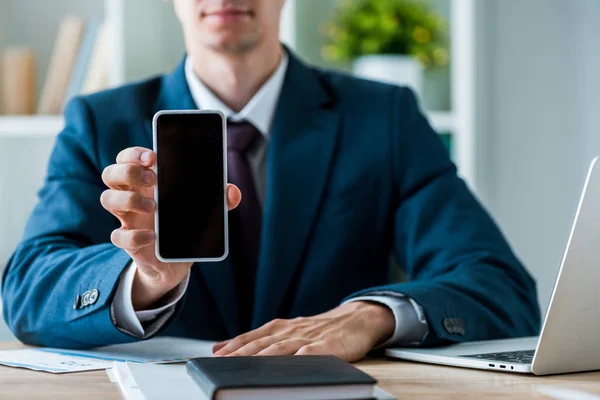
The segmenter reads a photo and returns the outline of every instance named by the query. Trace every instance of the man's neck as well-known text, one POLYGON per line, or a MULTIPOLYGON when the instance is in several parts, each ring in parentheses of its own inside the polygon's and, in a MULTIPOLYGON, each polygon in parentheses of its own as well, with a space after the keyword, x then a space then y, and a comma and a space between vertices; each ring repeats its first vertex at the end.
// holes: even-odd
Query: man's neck
POLYGON ((189 51, 193 61, 194 71, 204 84, 232 110, 237 113, 243 109, 278 67, 281 61, 283 52, 282 45, 254 49, 244 53, 224 53, 205 48, 189 51))

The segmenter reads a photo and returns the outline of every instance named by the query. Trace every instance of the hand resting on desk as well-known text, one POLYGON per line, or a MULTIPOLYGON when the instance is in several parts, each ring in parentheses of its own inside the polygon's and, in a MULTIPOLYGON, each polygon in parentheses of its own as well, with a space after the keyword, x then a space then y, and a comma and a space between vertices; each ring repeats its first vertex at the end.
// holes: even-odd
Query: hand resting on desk
MULTIPOLYGON (((154 213, 155 209, 154 188, 156 177, 152 168, 156 161, 156 155, 153 151, 140 147, 132 147, 119 152, 115 164, 109 166, 103 171, 102 179, 109 189, 102 193, 100 200, 103 207, 119 219, 122 227, 112 232, 111 240, 114 245, 125 250, 137 265, 137 270, 132 289, 132 302, 136 310, 146 309, 178 285, 187 275, 193 263, 163 263, 156 258, 155 251, 154 213)), ((241 202, 241 193, 235 185, 228 185, 227 196, 229 210, 234 209, 241 202)))
POLYGON ((377 345, 383 343, 393 335, 395 324, 395 319, 390 309, 384 305, 361 301, 356 301, 339 306, 327 312, 315 316, 298 318, 287 320, 274 320, 255 330, 239 336, 231 340, 215 344, 213 350, 215 356, 250 356, 257 355, 261 356, 282 355, 334 355, 348 362, 358 361, 377 345))

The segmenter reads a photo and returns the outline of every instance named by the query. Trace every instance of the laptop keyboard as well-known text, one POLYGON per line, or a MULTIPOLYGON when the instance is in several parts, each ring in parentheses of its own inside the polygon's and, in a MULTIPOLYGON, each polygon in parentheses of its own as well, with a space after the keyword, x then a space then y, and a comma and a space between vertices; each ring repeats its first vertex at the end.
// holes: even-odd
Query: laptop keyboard
POLYGON ((535 350, 528 350, 526 351, 498 352, 498 353, 475 354, 471 355, 460 355, 459 357, 471 358, 485 360, 504 362, 510 363, 521 364, 529 364, 532 362, 535 350))

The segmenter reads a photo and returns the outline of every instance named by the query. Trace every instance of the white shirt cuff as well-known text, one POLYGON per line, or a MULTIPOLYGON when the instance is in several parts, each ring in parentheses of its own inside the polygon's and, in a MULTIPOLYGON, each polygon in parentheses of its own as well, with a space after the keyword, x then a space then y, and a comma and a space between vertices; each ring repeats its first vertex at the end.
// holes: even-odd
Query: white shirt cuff
MULTIPOLYGON (((163 301, 167 304, 158 308, 149 310, 135 311, 132 302, 132 287, 137 267, 133 260, 122 274, 112 303, 115 327, 140 337, 144 337, 146 333, 142 325, 142 323, 156 319, 164 311, 174 307, 182 298, 188 286, 190 274, 172 291, 167 296, 163 301)), ((152 330, 156 332, 156 327, 152 330)))
POLYGON ((376 348, 383 348, 395 346, 416 345, 422 342, 428 334, 428 325, 423 311, 420 305, 410 298, 394 292, 375 292, 375 293, 354 298, 347 300, 342 304, 358 301, 367 301, 376 302, 385 305, 390 308, 395 318, 395 330, 391 338, 376 348))

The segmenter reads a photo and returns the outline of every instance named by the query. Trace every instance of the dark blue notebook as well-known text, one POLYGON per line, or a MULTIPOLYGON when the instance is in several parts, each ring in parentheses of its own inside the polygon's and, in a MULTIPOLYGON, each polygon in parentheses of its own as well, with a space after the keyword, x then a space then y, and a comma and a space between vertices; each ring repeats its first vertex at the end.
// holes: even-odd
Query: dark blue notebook
POLYGON ((372 399, 377 381, 352 365, 334 356, 273 356, 271 357, 227 357, 197 358, 187 362, 187 371, 209 399, 216 400, 258 399, 262 400, 279 399, 298 399, 307 400, 325 399, 329 400, 342 399, 372 399))

